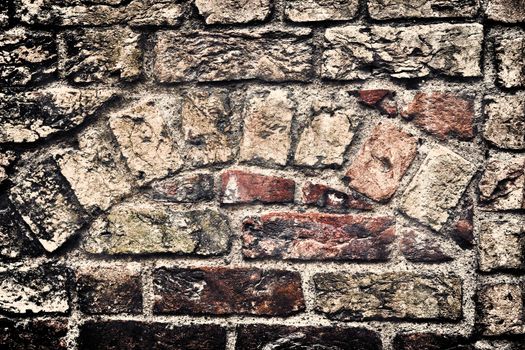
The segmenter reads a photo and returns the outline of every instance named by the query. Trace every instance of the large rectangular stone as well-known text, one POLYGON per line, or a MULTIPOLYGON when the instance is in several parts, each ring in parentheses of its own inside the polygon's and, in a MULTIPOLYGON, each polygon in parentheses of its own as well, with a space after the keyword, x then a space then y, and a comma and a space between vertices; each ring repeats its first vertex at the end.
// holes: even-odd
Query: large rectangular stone
POLYGON ((370 0, 368 3, 368 10, 372 18, 382 20, 405 18, 445 18, 472 17, 476 16, 479 8, 479 0, 386 0, 370 0))
POLYGON ((322 55, 322 77, 327 79, 344 80, 365 79, 373 76, 385 74, 395 78, 418 78, 436 75, 441 75, 459 77, 477 77, 481 76, 480 62, 482 49, 483 35, 483 27, 479 24, 434 24, 430 25, 416 25, 404 27, 378 26, 367 27, 363 26, 351 26, 330 28, 325 31, 325 38, 324 51, 322 55))
POLYGON ((334 21, 349 20, 353 18, 357 15, 359 8, 359 1, 357 0, 286 0, 285 15, 288 19, 294 22, 328 21, 334 21))
POLYGON ((316 310, 335 320, 390 320, 394 319, 405 320, 457 320, 461 318, 462 312, 462 283, 460 278, 453 275, 437 274, 425 274, 406 272, 390 272, 381 274, 363 273, 319 273, 314 276, 316 305, 316 310))
POLYGON ((68 326, 67 322, 61 319, 49 320, 30 320, 26 322, 22 320, 17 322, 7 319, 0 319, 0 348, 7 350, 28 350, 32 349, 45 350, 68 350, 67 344, 68 326))
POLYGON ((259 79, 271 81, 278 81, 297 80, 302 81, 309 80, 313 72, 312 62, 313 56, 313 48, 311 40, 311 29, 299 29, 273 30, 261 29, 195 32, 191 33, 183 33, 176 31, 162 31, 157 34, 154 50, 154 60, 153 73, 158 82, 212 81, 259 79))

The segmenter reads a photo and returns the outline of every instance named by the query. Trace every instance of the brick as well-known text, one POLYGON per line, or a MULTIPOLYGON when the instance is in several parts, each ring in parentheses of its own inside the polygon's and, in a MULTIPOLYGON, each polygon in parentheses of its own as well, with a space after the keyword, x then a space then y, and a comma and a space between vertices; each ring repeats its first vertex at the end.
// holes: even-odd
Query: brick
POLYGON ((152 185, 153 191, 152 195, 154 199, 163 200, 173 202, 191 203, 212 200, 214 197, 214 179, 212 174, 198 173, 196 174, 188 174, 175 176, 162 181, 157 182, 152 185))
POLYGON ((479 269, 486 272, 487 271, 511 269, 521 269, 525 268, 525 219, 518 217, 503 217, 501 216, 497 218, 485 219, 480 219, 479 228, 479 241, 478 245, 479 255, 479 269))
POLYGON ((479 287, 477 294, 477 308, 476 325, 483 335, 502 335, 523 334, 525 330, 523 321, 524 317, 523 292, 521 286, 515 283, 510 283, 503 282, 497 283, 485 284, 479 287))
POLYGON ((285 14, 286 18, 294 22, 330 21, 350 20, 356 17, 359 5, 357 0, 339 1, 341 0, 286 0, 285 14))
POLYGON ((0 62, 0 86, 23 86, 44 81, 52 77, 56 71, 57 61, 57 49, 55 39, 51 33, 40 31, 35 31, 18 27, 0 32, 0 56, 2 59, 0 62))
POLYGON ((399 186, 400 182, 416 155, 417 151, 417 138, 411 135, 392 124, 383 122, 376 125, 361 147, 355 158, 352 162, 346 174, 349 179, 349 186, 359 192, 376 201, 385 201, 392 197, 399 186))
POLYGON ((176 143, 177 137, 172 128, 173 120, 171 111, 177 100, 167 97, 146 97, 138 101, 127 108, 116 113, 111 116, 109 122, 112 132, 115 136, 129 168, 140 183, 146 183, 156 179, 162 178, 180 169, 183 165, 183 161, 176 143))
POLYGON ((270 15, 270 0, 250 0, 241 2, 234 0, 195 0, 195 5, 199 11, 199 14, 203 15, 207 24, 222 24, 243 23, 247 23, 255 21, 263 21, 270 15))
POLYGON ((322 77, 327 79, 344 80, 364 79, 375 76, 388 75, 394 78, 419 78, 436 75, 440 75, 456 77, 476 77, 481 76, 480 60, 483 35, 482 26, 478 24, 434 24, 430 25, 418 25, 403 27, 377 26, 368 27, 358 26, 349 26, 326 29, 325 36, 324 51, 322 55, 322 77), (417 55, 411 54, 417 51, 417 55))
POLYGON ((467 200, 460 204, 460 209, 458 214, 453 222, 449 231, 452 238, 463 248, 471 248, 474 244, 474 225, 473 221, 474 217, 474 208, 472 199, 468 198, 467 200))
POLYGON ((361 320, 432 320, 447 321, 460 319, 462 314, 462 284, 460 278, 453 275, 437 274, 422 274, 406 272, 390 272, 381 274, 363 273, 321 273, 314 275, 316 310, 324 314, 331 319, 344 321, 361 320))
POLYGON ((302 327, 253 324, 255 325, 242 325, 238 327, 237 332, 236 350, 270 349, 275 347, 285 349, 311 349, 366 350, 382 350, 381 340, 378 334, 368 329, 360 328, 326 327, 302 327))
POLYGON ((343 192, 322 184, 315 184, 310 182, 306 182, 302 189, 302 203, 309 205, 313 205, 322 208, 337 210, 353 209, 368 210, 372 210, 372 205, 352 193, 343 192))
POLYGON ((158 82, 207 81, 216 81, 258 79, 272 81, 282 81, 295 80, 302 81, 309 80, 312 73, 312 59, 313 49, 310 38, 311 30, 305 28, 294 30, 247 29, 185 33, 166 31, 157 34, 154 50, 155 58, 153 72, 158 82))
POLYGON ((41 25, 68 26, 102 26, 122 24, 128 24, 134 26, 145 26, 178 25, 181 21, 184 11, 183 5, 178 2, 159 0, 134 0, 128 1, 114 0, 93 1, 87 0, 48 0, 37 2, 29 0, 15 0, 16 6, 16 15, 23 23, 41 25))
POLYGON ((295 181, 277 176, 268 176, 240 170, 229 170, 221 173, 221 203, 226 204, 253 203, 259 202, 264 203, 286 203, 293 202, 295 191, 295 181))
POLYGON ((518 150, 525 149, 525 102, 524 95, 520 94, 518 95, 490 96, 485 98, 485 111, 486 119, 483 134, 486 140, 498 147, 505 149, 518 150))
POLYGON ((195 166, 203 166, 215 164, 223 164, 231 161, 235 155, 238 145, 238 135, 240 127, 240 113, 235 108, 228 92, 221 89, 202 89, 189 91, 183 98, 182 109, 180 115, 184 140, 185 156, 188 162, 195 166))
POLYGON ((64 132, 76 127, 100 111, 115 96, 115 92, 102 89, 77 89, 62 87, 58 88, 47 88, 39 90, 17 93, 0 93, 0 107, 4 112, 0 117, 0 143, 9 142, 17 143, 32 142, 55 134, 64 132))
POLYGON ((29 156, 23 160, 24 164, 13 178, 14 186, 10 190, 10 198, 23 219, 46 251, 54 252, 79 231, 86 221, 86 216, 64 178, 60 174, 57 164, 51 157, 41 158, 29 156))
POLYGON ((79 350, 113 350, 124 349, 135 350, 146 349, 157 350, 174 349, 197 350, 225 350, 226 342, 226 330, 220 326, 214 325, 197 325, 177 326, 167 323, 155 323, 132 321, 116 321, 96 322, 90 321, 80 326, 79 346, 79 350))
POLYGON ((90 28, 67 31, 61 34, 59 38, 64 57, 60 61, 60 73, 62 77, 76 83, 88 83, 97 82, 108 83, 124 81, 134 81, 140 77, 142 69, 142 52, 139 46, 140 35, 130 29, 97 29, 90 28))
POLYGON ((305 309, 305 303, 301 286, 301 279, 299 273, 280 270, 263 270, 252 268, 205 267, 192 269, 170 268, 159 268, 154 273, 154 290, 155 296, 154 313, 159 314, 214 315, 228 315, 232 314, 270 316, 286 316, 294 314, 305 309))
POLYGON ((436 238, 434 235, 424 231, 410 228, 404 228, 402 231, 401 238, 399 242, 401 252, 408 261, 416 262, 437 263, 449 261, 453 259, 450 255, 445 252, 444 248, 436 238))
POLYGON ((259 258, 273 258, 299 260, 333 260, 368 261, 389 261, 391 246, 395 237, 395 218, 381 216, 373 217, 361 215, 344 215, 309 213, 271 213, 255 218, 246 218, 243 223, 243 256, 250 259, 259 258))
POLYGON ((525 31, 521 30, 507 30, 501 35, 496 36, 495 41, 495 49, 498 81, 500 85, 506 88, 520 88, 525 87, 525 31))
POLYGON ((78 135, 78 149, 67 148, 60 150, 58 161, 61 173, 67 179, 80 203, 89 211, 98 209, 107 210, 115 203, 131 193, 136 186, 133 179, 125 165, 120 161, 121 155, 118 149, 114 146, 113 137, 110 130, 100 126, 95 126, 84 131, 78 135))
POLYGON ((485 166, 484 172, 479 182, 480 198, 480 206, 482 210, 515 210, 525 208, 525 156, 516 155, 501 153, 493 153, 489 158, 485 166))
POLYGON ((476 168, 474 165, 457 154, 442 146, 437 146, 430 151, 403 194, 401 199, 400 210, 409 216, 432 228, 434 230, 439 231, 448 219, 450 210, 456 207, 462 194, 465 190, 475 172, 476 168))
POLYGON ((368 11, 373 19, 383 20, 403 18, 454 18, 465 17, 470 18, 476 16, 479 8, 479 1, 477 0, 412 0, 372 0, 368 2, 368 11))
POLYGON ((448 92, 435 92, 427 93, 421 92, 416 94, 411 103, 403 110, 402 115, 406 119, 410 120, 416 125, 431 134, 443 140, 450 136, 455 137, 461 140, 471 140, 474 136, 474 130, 473 126, 474 118, 474 102, 472 98, 460 96, 456 94, 448 92))
POLYGON ((244 116, 245 118, 243 136, 241 143, 239 157, 241 161, 252 163, 265 162, 282 166, 286 164, 291 146, 291 137, 290 133, 293 115, 293 110, 294 102, 290 99, 288 91, 281 88, 277 88, 269 90, 256 90, 248 93, 244 116))
POLYGON ((0 272, 0 311, 15 314, 66 314, 69 310, 69 299, 68 290, 69 270, 63 266, 44 264, 46 265, 24 267, 17 270, 11 269, 0 272))
POLYGON ((30 349, 47 350, 67 350, 67 336, 68 332, 67 323, 61 320, 44 320, 21 322, 16 322, 6 319, 0 321, 0 346, 2 349, 15 350, 26 350, 30 349))
POLYGON ((206 256, 224 254, 228 250, 231 233, 228 220, 226 216, 212 209, 177 211, 169 205, 139 200, 132 200, 112 207, 106 217, 100 219, 93 225, 83 247, 88 253, 117 255, 128 254, 144 254, 165 253, 206 256))
POLYGON ((374 108, 378 110, 382 113, 390 117, 395 117, 398 113, 398 108, 397 103, 394 99, 395 93, 394 91, 385 89, 372 89, 368 90, 358 90, 359 101, 363 104, 374 108))
POLYGON ((518 23, 525 22, 525 3, 521 0, 489 0, 487 4, 486 10, 486 14, 489 19, 496 21, 510 23, 518 23))
POLYGON ((451 334, 421 333, 404 333, 402 334, 397 334, 394 338, 393 342, 394 350, 439 350, 443 349, 454 350, 474 350, 474 346, 470 344, 470 340, 462 336, 451 334))

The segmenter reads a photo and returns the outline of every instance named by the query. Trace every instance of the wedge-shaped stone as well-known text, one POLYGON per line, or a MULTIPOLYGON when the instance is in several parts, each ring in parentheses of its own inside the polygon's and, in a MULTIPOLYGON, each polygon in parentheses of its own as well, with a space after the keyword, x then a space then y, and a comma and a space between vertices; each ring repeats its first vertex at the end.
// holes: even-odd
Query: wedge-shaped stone
POLYGON ((404 213, 437 231, 441 229, 449 217, 449 211, 455 207, 475 172, 477 167, 457 154, 446 148, 441 146, 437 146, 430 151, 403 194, 401 200, 400 208, 404 213))
POLYGON ((365 79, 373 76, 386 74, 396 78, 415 78, 436 75, 467 77, 476 77, 481 76, 480 60, 482 48, 483 34, 483 27, 479 24, 435 24, 403 27, 377 26, 368 27, 360 26, 351 26, 330 28, 325 31, 325 49, 322 56, 322 77, 329 79, 342 80, 365 79))
POLYGON ((94 254, 142 254, 165 253, 192 255, 217 255, 226 253, 229 247, 230 229, 227 217, 213 210, 203 210, 177 211, 168 205, 144 201, 133 201, 117 205, 112 208, 106 218, 98 219, 90 229, 89 236, 84 243, 85 250, 94 254))
POLYGON ((152 71, 159 82, 212 81, 259 79, 273 81, 297 80, 301 81, 308 80, 312 72, 313 47, 311 41, 311 30, 305 28, 296 30, 244 29, 225 31, 213 31, 189 33, 182 33, 175 31, 164 31, 157 34, 154 50, 155 59, 152 71))
POLYGON ((476 16, 479 6, 479 0, 370 0, 368 3, 368 9, 371 17, 375 19, 379 19, 383 20, 401 18, 445 18, 472 17, 476 16))
POLYGON ((387 320, 391 319, 414 320, 458 320, 462 314, 462 283, 460 278, 453 275, 437 274, 424 274, 405 272, 391 272, 382 274, 360 273, 356 274, 342 273, 321 273, 314 276, 316 307, 317 311, 326 314, 329 318, 339 320, 387 320))

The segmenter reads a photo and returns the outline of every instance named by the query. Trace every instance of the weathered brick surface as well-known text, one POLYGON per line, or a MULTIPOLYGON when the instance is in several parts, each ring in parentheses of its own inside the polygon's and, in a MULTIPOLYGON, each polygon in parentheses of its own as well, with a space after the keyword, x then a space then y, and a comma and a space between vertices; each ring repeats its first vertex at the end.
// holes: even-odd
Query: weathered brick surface
POLYGON ((465 337, 457 335, 449 334, 421 333, 405 333, 396 335, 393 342, 394 344, 394 350, 437 350, 441 349, 460 350, 472 350, 475 348, 470 343, 469 339, 465 337))
POLYGON ((401 18, 440 18, 445 17, 449 18, 460 17, 473 17, 478 13, 479 4, 479 0, 415 0, 370 0, 368 3, 368 10, 372 18, 383 20, 401 18))
POLYGON ((521 30, 514 30, 512 31, 508 31, 501 35, 496 36, 495 41, 495 49, 499 83, 506 88, 525 87, 525 60, 524 56, 525 48, 525 31, 521 30))
POLYGON ((525 5, 522 0, 489 0, 486 9, 486 14, 489 19, 502 22, 511 23, 519 23, 525 21, 525 5))
POLYGON ((278 326, 256 325, 247 325, 237 328, 238 335, 236 343, 236 350, 244 350, 274 348, 274 347, 286 349, 328 349, 353 350, 357 349, 362 350, 382 350, 382 345, 377 333, 369 330, 360 328, 326 327, 300 327, 278 326))
POLYGON ((337 210, 352 209, 371 210, 373 205, 351 193, 343 192, 322 184, 316 184, 309 182, 307 182, 302 189, 302 203, 309 205, 313 205, 318 207, 337 210))
POLYGON ((79 350, 107 350, 128 349, 132 350, 147 349, 155 350, 176 349, 199 350, 220 350, 225 349, 226 343, 226 330, 220 326, 212 325, 202 325, 174 326, 169 323, 152 323, 132 321, 91 322, 86 323, 80 327, 79 346, 79 350))
POLYGON ((286 0, 285 14, 286 18, 294 22, 329 21, 337 21, 353 19, 357 14, 359 8, 359 4, 357 0, 350 0, 346 1, 338 0, 286 0))
POLYGON ((374 26, 370 27, 356 26, 339 27, 327 29, 325 33, 325 41, 323 54, 322 75, 326 79, 345 80, 363 79, 378 75, 388 75, 395 78, 412 78, 436 75, 467 77, 476 77, 481 75, 480 65, 481 47, 483 35, 481 26, 477 24, 438 24, 404 27, 374 26), (412 56, 410 52, 418 52, 412 56))
POLYGON ((157 182, 152 185, 153 191, 152 195, 154 199, 175 202, 186 202, 190 203, 210 200, 214 198, 214 179, 211 174, 197 173, 198 174, 177 175, 162 181, 157 182))
POLYGON ((461 299, 462 295, 462 280, 456 276, 439 274, 429 275, 401 272, 391 272, 379 274, 362 273, 358 274, 336 273, 321 273, 314 276, 316 296, 316 310, 335 320, 382 320, 395 319, 418 320, 458 320, 462 315, 461 299))
POLYGON ((483 219, 479 225, 479 268, 483 271, 489 271, 501 269, 521 269, 525 267, 525 221, 521 218, 505 217, 501 217, 497 219, 483 219))
POLYGON ((21 322, 17 323, 8 319, 0 321, 0 348, 12 350, 26 350, 30 349, 49 350, 67 350, 67 338, 68 330, 67 323, 61 320, 55 321, 35 321, 21 322))
POLYGON ((368 89, 366 90, 359 90, 358 93, 359 97, 359 101, 363 104, 377 109, 382 113, 392 117, 396 116, 398 112, 398 108, 397 104, 394 99, 395 92, 391 90, 385 89, 368 89))
POLYGON ((298 213, 272 213, 256 218, 247 218, 244 222, 243 247, 243 255, 248 258, 272 258, 306 260, 346 260, 369 261, 384 261, 389 259, 390 248, 395 236, 395 220, 391 217, 373 217, 361 215, 307 214, 298 213))
POLYGON ((294 314, 305 309, 305 303, 301 283, 301 278, 298 273, 280 270, 263 270, 251 268, 236 268, 206 267, 204 268, 185 269, 175 268, 162 268, 154 271, 154 285, 155 299, 154 312, 161 314, 218 315, 243 314, 250 315, 285 316, 294 314))
POLYGON ((484 137, 491 143, 500 148, 515 150, 525 149, 525 99, 523 94, 516 95, 490 96, 485 99, 485 111, 486 119, 484 127, 484 137))
POLYGON ((198 9, 200 14, 204 17, 207 24, 221 24, 242 23, 246 23, 254 21, 263 21, 270 13, 270 0, 250 0, 241 2, 234 0, 196 0, 195 4, 198 9))
POLYGON ((434 235, 423 231, 410 228, 402 229, 401 238, 399 242, 401 251, 403 255, 407 260, 417 262, 425 262, 432 263, 445 262, 453 259, 452 257, 444 251, 443 247, 437 242, 434 235))
POLYGON ((293 202, 295 190, 295 182, 292 180, 274 176, 267 176, 239 170, 229 170, 221 174, 221 203, 226 204, 252 203, 256 202, 269 203, 280 203, 293 202))

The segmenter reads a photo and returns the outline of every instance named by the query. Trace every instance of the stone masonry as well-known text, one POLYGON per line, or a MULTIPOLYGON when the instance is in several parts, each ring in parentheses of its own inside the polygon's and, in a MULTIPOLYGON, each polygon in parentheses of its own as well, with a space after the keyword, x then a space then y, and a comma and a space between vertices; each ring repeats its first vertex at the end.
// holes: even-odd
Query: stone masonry
POLYGON ((525 0, 4 0, 0 4, 0 350, 525 350, 525 0))

